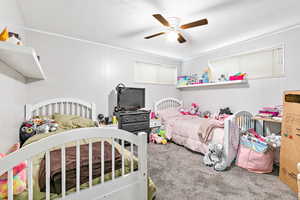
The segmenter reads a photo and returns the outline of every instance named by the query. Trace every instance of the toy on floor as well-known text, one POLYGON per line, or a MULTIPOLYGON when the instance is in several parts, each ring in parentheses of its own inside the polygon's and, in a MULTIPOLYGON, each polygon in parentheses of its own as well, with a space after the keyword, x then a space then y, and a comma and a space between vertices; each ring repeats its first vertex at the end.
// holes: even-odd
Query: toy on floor
MULTIPOLYGON (((25 162, 23 162, 13 168, 13 194, 16 195, 20 194, 21 193, 26 190, 26 171, 27 163, 25 162)), ((7 173, 6 173, 0 176, 0 199, 7 199, 8 195, 7 185, 8 183, 7 177, 7 173)), ((10 149, 9 153, 11 153, 19 149, 21 144, 17 143, 10 149)), ((8 155, 5 154, 1 154, 0 152, 0 159, 8 155)))
POLYGON ((167 144, 166 133, 166 131, 165 130, 160 128, 155 128, 157 129, 153 129, 152 132, 149 137, 150 142, 158 144, 167 144))
POLYGON ((208 150, 203 159, 205 165, 206 165, 210 167, 215 167, 213 168, 217 171, 223 171, 227 168, 226 163, 225 157, 223 149, 223 145, 221 144, 209 144, 208 146, 208 150))

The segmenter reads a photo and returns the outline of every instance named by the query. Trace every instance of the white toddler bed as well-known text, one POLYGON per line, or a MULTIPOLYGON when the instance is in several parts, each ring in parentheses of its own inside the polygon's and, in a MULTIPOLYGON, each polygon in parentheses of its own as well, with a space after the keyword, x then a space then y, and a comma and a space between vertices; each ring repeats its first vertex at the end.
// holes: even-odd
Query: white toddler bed
MULTIPOLYGON (((215 128, 213 133, 213 137, 211 142, 218 143, 223 143, 227 166, 231 166, 232 162, 235 158, 237 153, 236 145, 232 144, 239 141, 240 133, 254 127, 254 122, 252 119, 252 114, 246 111, 240 111, 229 117, 225 119, 224 124, 224 128, 215 128)), ((205 154, 208 148, 206 144, 202 143, 199 139, 199 135, 194 131, 194 133, 191 133, 188 131, 191 126, 197 127, 195 123, 197 123, 197 117, 192 117, 188 124, 183 124, 187 122, 178 120, 175 124, 175 128, 181 128, 180 134, 176 134, 172 135, 172 141, 179 144, 183 145, 192 150, 205 154), (184 129, 187 131, 182 131, 184 129)), ((177 109, 183 106, 183 102, 175 98, 165 98, 156 102, 154 106, 154 112, 158 113, 161 111, 173 108, 177 109)))
MULTIPOLYGON (((88 200, 99 199, 112 199, 117 200, 121 199, 128 200, 147 200, 147 136, 144 132, 137 135, 118 129, 102 128, 84 128, 73 130, 50 136, 28 145, 0 160, 0 174, 8 173, 8 200, 14 199, 13 190, 13 167, 24 161, 27 161, 27 185, 28 199, 33 200, 33 183, 32 160, 34 156, 40 153, 45 153, 46 167, 46 200, 50 200, 50 153, 51 149, 61 147, 61 167, 62 165, 61 180, 61 199, 84 199, 88 200), (104 176, 101 176, 101 183, 93 186, 92 167, 89 167, 89 174, 88 189, 80 189, 80 170, 78 170, 80 167, 80 141, 84 139, 88 141, 88 156, 89 166, 92 166, 92 144, 91 140, 97 138, 101 139, 101 174, 104 174, 104 140, 111 140, 112 154, 112 177, 110 181, 104 181, 104 176), (70 142, 76 142, 76 191, 68 195, 66 193, 66 144, 70 142), (121 151, 122 159, 121 176, 115 179, 114 159, 115 161, 115 152, 114 148, 117 140, 121 140, 121 151), (124 142, 127 141, 131 143, 131 172, 124 174, 124 142), (133 170, 133 145, 136 145, 138 149, 138 170, 133 170)), ((90 119, 96 120, 95 108, 94 104, 75 99, 64 99, 54 99, 46 101, 33 105, 26 105, 25 114, 25 118, 29 119, 33 116, 39 115, 48 116, 55 113, 77 115, 90 119)))

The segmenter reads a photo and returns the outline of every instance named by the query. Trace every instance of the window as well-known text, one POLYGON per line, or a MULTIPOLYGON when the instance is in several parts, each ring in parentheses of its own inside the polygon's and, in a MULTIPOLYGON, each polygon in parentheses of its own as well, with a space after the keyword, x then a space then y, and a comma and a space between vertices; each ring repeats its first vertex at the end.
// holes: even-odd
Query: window
POLYGON ((177 68, 176 66, 168 65, 155 64, 139 62, 136 62, 134 69, 134 82, 140 83, 161 84, 176 84, 177 76, 177 68))
POLYGON ((283 47, 275 47, 277 48, 268 49, 246 53, 217 60, 209 61, 209 65, 211 69, 212 73, 213 79, 216 80, 223 74, 227 75, 232 75, 238 72, 247 73, 249 79, 263 78, 272 77, 279 77, 284 75, 283 52, 283 47))

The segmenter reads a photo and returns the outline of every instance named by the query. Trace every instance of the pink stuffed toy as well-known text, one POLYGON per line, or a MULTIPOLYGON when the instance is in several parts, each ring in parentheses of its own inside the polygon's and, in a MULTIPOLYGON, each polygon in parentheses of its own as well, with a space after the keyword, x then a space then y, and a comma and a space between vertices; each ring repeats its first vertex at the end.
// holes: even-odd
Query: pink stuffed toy
MULTIPOLYGON (((13 168, 13 189, 14 195, 15 195, 22 193, 25 189, 26 191, 26 171, 27 163, 25 162, 23 162, 13 168)), ((8 192, 7 185, 7 173, 0 175, 0 199, 6 199, 7 197, 8 192)), ((20 143, 16 144, 9 150, 9 153, 11 153, 19 149, 20 147, 20 143)), ((0 159, 7 156, 8 155, 4 154, 0 153, 0 159)))

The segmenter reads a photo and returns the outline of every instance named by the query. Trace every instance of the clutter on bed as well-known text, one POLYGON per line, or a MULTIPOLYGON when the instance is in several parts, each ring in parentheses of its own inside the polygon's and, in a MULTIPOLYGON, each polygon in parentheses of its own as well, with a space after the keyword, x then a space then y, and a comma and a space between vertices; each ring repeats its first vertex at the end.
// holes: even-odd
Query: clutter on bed
POLYGON ((197 103, 193 103, 188 107, 184 108, 180 108, 179 111, 182 115, 187 115, 200 116, 201 114, 199 105, 197 103))
POLYGON ((209 144, 208 146, 208 150, 203 159, 205 165, 211 167, 212 167, 217 171, 224 171, 227 167, 226 162, 223 145, 221 144, 209 144))
POLYGON ((33 118, 33 119, 23 122, 20 128, 19 132, 19 136, 21 145, 23 145, 26 140, 36 134, 40 134, 45 133, 52 132, 56 131, 58 127, 58 123, 52 119, 45 119, 37 118, 33 118))
POLYGON ((240 139, 240 143, 237 157, 236 161, 236 165, 242 168, 246 169, 251 172, 260 173, 271 173, 273 170, 274 156, 275 148, 280 146, 280 137, 272 136, 264 137, 255 132, 254 129, 250 129, 242 135, 240 139))
MULTIPOLYGON (((20 194, 24 191, 26 190, 26 170, 27 164, 26 162, 22 162, 13 168, 13 194, 16 195, 20 194)), ((6 173, 0 176, 0 199, 7 199, 8 195, 7 185, 8 183, 7 177, 7 173, 6 173)), ((18 142, 17 144, 13 145, 10 150, 9 153, 11 153, 18 150, 20 148, 20 144, 18 142)), ((6 156, 8 155, 0 153, 0 159, 6 156)))

